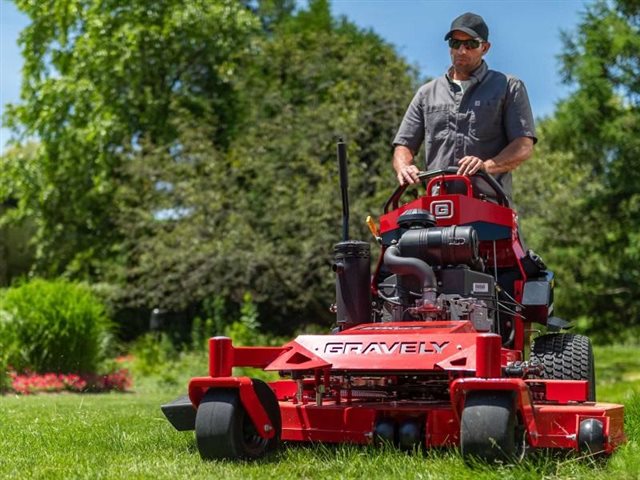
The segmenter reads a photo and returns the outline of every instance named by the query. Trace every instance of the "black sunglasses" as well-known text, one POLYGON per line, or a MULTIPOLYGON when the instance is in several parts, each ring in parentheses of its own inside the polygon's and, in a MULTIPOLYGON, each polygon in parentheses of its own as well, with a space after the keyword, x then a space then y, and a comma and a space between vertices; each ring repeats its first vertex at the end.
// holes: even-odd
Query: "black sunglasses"
POLYGON ((451 38, 448 41, 449 47, 455 50, 459 49, 463 44, 466 49, 477 49, 483 42, 479 40, 473 39, 462 40, 451 38))

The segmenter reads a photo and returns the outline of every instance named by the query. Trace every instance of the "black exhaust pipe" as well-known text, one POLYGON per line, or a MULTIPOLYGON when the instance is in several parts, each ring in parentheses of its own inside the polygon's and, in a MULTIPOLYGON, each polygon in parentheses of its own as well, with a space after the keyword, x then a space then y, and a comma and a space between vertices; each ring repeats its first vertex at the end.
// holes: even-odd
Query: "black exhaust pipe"
POLYGON ((333 270, 336 274, 336 303, 337 323, 341 331, 362 323, 369 322, 371 318, 370 259, 370 245, 366 242, 355 240, 349 240, 349 211, 346 143, 340 138, 337 144, 337 152, 342 202, 342 242, 335 245, 333 270))
POLYGON ((347 155, 346 148, 346 144, 341 137, 337 144, 337 154, 339 170, 340 185, 342 201, 342 241, 345 242, 349 240, 349 210, 348 187, 347 155))
POLYGON ((391 245, 386 250, 384 256, 384 264, 391 272, 400 275, 411 275, 416 277, 420 282, 422 289, 422 299, 426 301, 434 301, 437 282, 433 269, 425 262, 417 258, 401 256, 399 248, 395 245, 391 245))

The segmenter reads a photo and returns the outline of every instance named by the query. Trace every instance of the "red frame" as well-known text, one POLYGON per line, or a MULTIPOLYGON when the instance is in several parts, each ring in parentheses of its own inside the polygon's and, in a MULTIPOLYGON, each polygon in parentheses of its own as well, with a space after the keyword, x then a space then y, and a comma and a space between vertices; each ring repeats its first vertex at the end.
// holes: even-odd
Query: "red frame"
MULTIPOLYGON (((459 444, 460 418, 466 394, 472 391, 512 391, 518 417, 525 427, 528 443, 533 447, 564 448, 578 449, 578 432, 581 421, 594 417, 603 423, 605 438, 605 451, 610 452, 626 439, 623 432, 623 405, 588 402, 588 382, 582 381, 506 378, 503 372, 508 363, 523 359, 525 343, 525 322, 519 314, 515 319, 515 339, 513 349, 503 349, 499 335, 476 332, 469 321, 401 322, 361 324, 333 335, 302 335, 282 347, 234 347, 230 338, 216 337, 209 339, 209 376, 192 378, 189 385, 189 396, 194 407, 198 407, 207 390, 218 388, 238 388, 241 402, 262 437, 271 438, 274 433, 270 420, 256 395, 250 377, 233 377, 233 367, 255 367, 270 371, 286 371, 297 380, 280 380, 269 384, 278 399, 281 411, 283 440, 366 443, 373 441, 375 422, 382 417, 399 421, 411 418, 423 424, 424 444, 429 447, 459 444), (362 395, 340 383, 347 374, 355 378, 374 376, 392 382, 399 375, 439 375, 448 379, 449 399, 440 401, 387 401, 362 395)), ((507 237, 495 241, 497 267, 518 267, 523 278, 515 283, 515 299, 520 301, 527 276, 519 260, 526 254, 518 236, 517 215, 509 208, 474 198, 472 185, 465 176, 447 175, 431 179, 429 184, 451 178, 466 181, 468 190, 466 195, 426 195, 385 214, 380 219, 380 234, 384 235, 398 228, 397 219, 404 210, 414 208, 431 209, 434 201, 445 202, 451 207, 449 217, 436 219, 439 226, 486 223, 509 230, 507 237)), ((480 241, 480 252, 494 264, 494 241, 480 241)))

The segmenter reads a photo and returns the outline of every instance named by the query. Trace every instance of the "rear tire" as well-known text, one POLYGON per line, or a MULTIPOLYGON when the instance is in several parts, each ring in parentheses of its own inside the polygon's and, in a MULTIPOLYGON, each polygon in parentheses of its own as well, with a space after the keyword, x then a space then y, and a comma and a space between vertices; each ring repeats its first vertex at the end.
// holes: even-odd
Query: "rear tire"
POLYGON ((476 459, 487 462, 506 461, 515 461, 518 448, 516 434, 516 416, 513 392, 474 391, 467 394, 461 420, 460 444, 462 456, 466 462, 476 459))
POLYGON ((537 360, 542 367, 542 378, 546 379, 567 380, 585 380, 589 381, 587 401, 596 401, 596 394, 594 360, 591 343, 588 337, 576 334, 558 333, 543 335, 535 338, 531 348, 530 360, 537 360))
POLYGON ((195 429, 196 442, 199 453, 204 460, 245 458, 249 459, 258 458, 277 447, 279 443, 281 431, 281 421, 279 405, 274 393, 267 384, 257 379, 253 379, 253 385, 256 393, 268 416, 275 431, 274 437, 267 439, 261 438, 243 406, 237 389, 209 389, 197 409, 195 429))

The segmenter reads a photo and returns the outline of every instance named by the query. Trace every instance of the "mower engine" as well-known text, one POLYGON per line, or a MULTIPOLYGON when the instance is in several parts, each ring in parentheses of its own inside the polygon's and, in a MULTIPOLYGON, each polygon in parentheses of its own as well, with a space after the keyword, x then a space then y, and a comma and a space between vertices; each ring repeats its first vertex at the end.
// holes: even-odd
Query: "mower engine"
POLYGON ((478 332, 493 332, 496 293, 493 276, 483 273, 484 266, 478 252, 478 235, 472 226, 435 227, 436 219, 430 212, 419 209, 405 211, 397 220, 402 232, 398 241, 393 243, 385 250, 383 267, 390 273, 378 286, 378 295, 382 301, 381 321, 441 320, 470 320, 478 332))
POLYGON ((334 270, 337 274, 337 308, 338 324, 342 330, 368 321, 383 322, 446 320, 469 320, 478 332, 495 332, 496 292, 494 276, 484 273, 484 263, 479 255, 478 236, 474 228, 470 226, 437 227, 435 218, 430 212, 420 209, 406 210, 398 219, 399 238, 392 240, 385 250, 381 267, 377 277, 381 279, 377 286, 373 301, 370 300, 370 278, 368 244, 356 241, 347 241, 336 244, 334 270))

